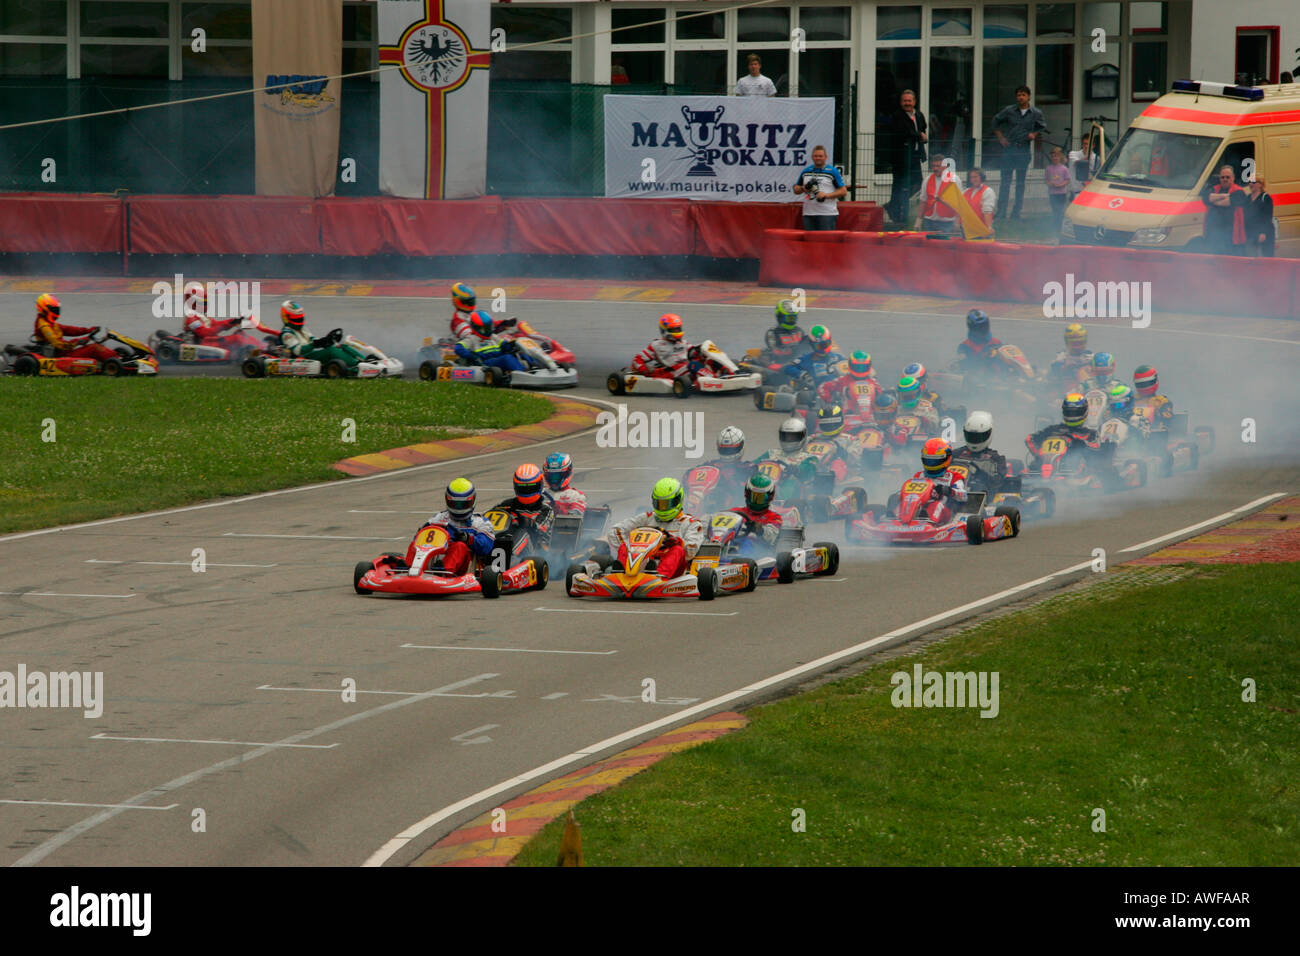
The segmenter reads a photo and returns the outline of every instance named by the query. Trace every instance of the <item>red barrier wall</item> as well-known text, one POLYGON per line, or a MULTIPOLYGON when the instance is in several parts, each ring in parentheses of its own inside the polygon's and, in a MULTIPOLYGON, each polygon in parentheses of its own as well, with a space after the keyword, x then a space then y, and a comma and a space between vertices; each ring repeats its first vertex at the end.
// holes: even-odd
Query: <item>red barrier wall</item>
POLYGON ((124 214, 122 204, 115 196, 32 194, 0 194, 0 252, 73 253, 121 252, 124 214))
POLYGON ((688 200, 559 198, 555 199, 508 199, 506 203, 511 253, 594 255, 692 255, 694 250, 694 235, 688 200))
POLYGON ((320 252, 327 255, 360 256, 386 254, 424 256, 478 254, 495 254, 507 252, 507 221, 502 200, 498 196, 459 201, 411 200, 380 197, 322 199, 315 204, 320 224, 320 252))
MULTIPOLYGON (((723 258, 760 258, 764 231, 773 228, 797 229, 801 225, 802 203, 748 203, 689 201, 695 229, 695 255, 723 258)), ((883 227, 884 211, 878 204, 866 202, 840 202, 837 224, 838 229, 865 232, 879 231, 883 227)))
POLYGON ((806 233, 785 229, 768 229, 763 236, 759 284, 937 295, 952 298, 1042 304, 1047 297, 1043 287, 1049 282, 1061 283, 1065 292, 1070 274, 1074 282, 1113 283, 1150 282, 1151 308, 1161 311, 1300 318, 1300 259, 1250 259, 1171 252, 1072 246, 1037 246, 931 238, 918 234, 835 232, 806 233))
POLYGON ((318 203, 310 199, 236 196, 206 197, 182 196, 151 196, 129 198, 130 253, 175 254, 311 254, 320 252, 320 230, 316 211, 318 203))

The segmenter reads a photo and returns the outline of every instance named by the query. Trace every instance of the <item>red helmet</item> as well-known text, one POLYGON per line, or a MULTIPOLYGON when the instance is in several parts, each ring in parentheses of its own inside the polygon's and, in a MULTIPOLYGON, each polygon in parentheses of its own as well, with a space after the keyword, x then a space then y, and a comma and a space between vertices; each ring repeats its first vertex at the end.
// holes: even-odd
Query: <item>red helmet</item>
POLYGON ((941 438, 932 438, 925 443, 922 449, 921 458, 924 470, 928 476, 936 476, 941 474, 946 470, 952 459, 952 452, 949 443, 941 438))
POLYGON ((470 323, 473 332, 478 336, 486 339, 492 335, 495 327, 494 323, 490 315, 481 310, 475 310, 471 315, 470 323))
POLYGON ((284 325, 297 329, 303 328, 305 321, 305 313, 303 309, 296 301, 290 300, 286 300, 281 307, 281 319, 284 325))
POLYGON ((682 339, 684 333, 683 322, 680 316, 676 314, 669 313, 662 316, 659 320, 659 328, 660 332, 664 338, 675 341, 682 339))
POLYGON ((52 294, 46 293, 39 296, 35 301, 38 317, 58 321, 60 314, 60 305, 59 300, 52 294))
POLYGON ((1158 388, 1158 377, 1157 370, 1151 365, 1142 365, 1135 370, 1133 379, 1135 388, 1140 396, 1149 397, 1156 395, 1158 388))
POLYGON ((522 504, 534 504, 541 500, 544 478, 543 473, 537 465, 529 463, 520 466, 516 469, 513 479, 516 500, 522 504))

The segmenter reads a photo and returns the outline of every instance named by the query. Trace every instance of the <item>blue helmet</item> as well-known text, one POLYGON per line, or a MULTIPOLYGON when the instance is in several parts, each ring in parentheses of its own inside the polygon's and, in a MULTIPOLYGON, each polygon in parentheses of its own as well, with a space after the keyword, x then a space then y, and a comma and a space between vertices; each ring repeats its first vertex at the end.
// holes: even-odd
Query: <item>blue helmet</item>
POLYGON ((573 461, 571 456, 566 453, 557 452, 551 454, 546 458, 543 469, 546 483, 549 488, 554 491, 560 491, 568 488, 573 474, 573 461))
POLYGON ((969 338, 975 341, 984 341, 988 339, 990 334, 990 322, 988 314, 981 310, 973 309, 968 312, 966 319, 969 338))

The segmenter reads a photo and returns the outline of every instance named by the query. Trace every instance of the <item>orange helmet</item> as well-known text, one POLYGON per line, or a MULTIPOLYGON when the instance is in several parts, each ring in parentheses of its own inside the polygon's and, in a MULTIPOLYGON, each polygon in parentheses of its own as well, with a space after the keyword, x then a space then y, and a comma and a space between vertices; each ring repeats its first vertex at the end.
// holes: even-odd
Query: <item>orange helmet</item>
POLYGON ((513 479, 516 500, 522 504, 533 504, 541 500, 544 479, 542 471, 537 465, 529 463, 520 466, 516 469, 513 479))
POLYGON ((684 333, 683 322, 680 316, 676 314, 669 313, 662 316, 659 321, 659 329, 664 338, 675 341, 682 339, 684 333))
POLYGON ((473 310, 476 305, 476 295, 474 289, 464 282, 458 282, 451 287, 451 299, 456 308, 466 311, 473 310))
POLYGON ((35 301, 38 318, 43 318, 58 321, 60 314, 60 305, 59 300, 52 294, 46 293, 39 296, 35 301))
POLYGON ((296 301, 290 300, 286 300, 282 303, 281 310, 281 317, 282 321, 285 325, 295 329, 302 329, 305 322, 305 313, 303 309, 296 301))
POLYGON ((949 443, 941 438, 931 438, 923 445, 921 456, 922 462, 925 473, 930 476, 938 476, 946 470, 952 459, 952 452, 949 443))

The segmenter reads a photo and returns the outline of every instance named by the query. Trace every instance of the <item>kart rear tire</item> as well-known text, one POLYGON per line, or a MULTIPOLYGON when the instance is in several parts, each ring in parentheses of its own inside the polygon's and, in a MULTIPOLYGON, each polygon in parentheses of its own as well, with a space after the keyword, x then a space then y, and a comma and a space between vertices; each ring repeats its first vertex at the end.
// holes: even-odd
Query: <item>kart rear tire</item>
POLYGON ((766 410, 765 405, 766 396, 772 393, 772 389, 765 386, 759 386, 753 393, 755 407, 761 411, 766 410))
POLYGON ((890 516, 896 515, 899 502, 899 493, 895 493, 890 495, 887 501, 885 515, 890 516))
POLYGON ((489 599, 494 599, 500 596, 503 586, 503 577, 502 572, 494 570, 489 567, 480 572, 479 580, 482 596, 489 599))
POLYGON ((697 585, 699 593, 699 599, 703 601, 712 601, 717 595, 717 575, 715 569, 711 567, 705 567, 700 569, 697 575, 697 585))
POLYGON ((837 573, 840 562, 840 556, 838 546, 835 542, 817 542, 812 546, 815 548, 825 547, 827 551, 827 563, 826 567, 815 573, 815 576, 828 576, 837 573))
POLYGON ((489 388, 498 387, 500 384, 500 373, 494 367, 486 366, 483 370, 483 384, 489 388))
POLYGON ((373 567, 373 562, 369 561, 361 561, 356 564, 354 568, 354 589, 358 594, 367 595, 371 593, 368 589, 364 588, 360 585, 361 580, 373 567))
POLYGON ((111 377, 117 377, 124 374, 124 367, 120 358, 113 358, 103 360, 101 367, 102 374, 111 377))
POLYGON ((1021 518, 1021 514, 1019 509, 1013 506, 999 506, 995 508, 995 516, 1010 518, 1012 528, 1011 535, 1012 538, 1018 537, 1020 530, 1021 518))
POLYGON ((586 566, 582 563, 573 563, 568 566, 565 576, 565 591, 568 596, 573 597, 573 582, 575 575, 582 573, 586 573, 586 566))
POLYGON ((758 577, 760 572, 756 561, 749 558, 743 558, 739 562, 747 567, 748 573, 748 583, 742 590, 747 593, 755 590, 758 583, 758 577))
POLYGON ((618 395, 625 394, 625 385, 622 373, 615 372, 610 374, 606 380, 607 389, 611 394, 618 395))
POLYGON ((796 407, 810 409, 816 407, 818 399, 817 394, 813 389, 801 389, 796 394, 796 407))
POLYGON ((851 495, 854 500, 854 509, 859 514, 866 510, 868 503, 868 493, 867 489, 860 486, 852 486, 845 489, 845 493, 851 495))
POLYGON ((679 399, 685 399, 690 397, 690 386, 683 378, 678 378, 673 380, 672 389, 672 394, 679 399))
POLYGON ((255 350, 255 346, 244 345, 236 348, 233 353, 232 357, 235 364, 240 365, 250 357, 255 350))
POLYGON ((248 378, 260 378, 265 376, 265 368, 262 360, 256 357, 249 357, 242 363, 241 370, 243 375, 248 378))
POLYGON ((979 545, 983 543, 983 517, 980 515, 970 515, 965 520, 965 525, 968 543, 975 545, 979 545))
POLYGON ((535 559, 531 559, 535 571, 537 582, 532 589, 538 591, 545 590, 549 582, 549 563, 544 559, 535 559))
POLYGON ((323 370, 325 379, 337 379, 346 378, 348 373, 347 365, 342 361, 338 359, 332 359, 326 362, 323 370))
POLYGON ((40 367, 39 362, 34 356, 24 354, 17 357, 12 364, 13 373, 19 375, 38 375, 40 367))
POLYGON ((776 569, 778 582, 782 584, 787 584, 792 583, 795 579, 795 574, 793 570, 793 556, 791 552, 781 552, 776 555, 776 569))
POLYGON ((431 361, 423 361, 418 368, 418 376, 421 381, 433 381, 437 379, 437 375, 438 365, 431 361))
POLYGON ((178 358, 178 350, 175 344, 169 341, 160 341, 155 350, 155 354, 160 364, 171 364, 176 362, 178 358))

